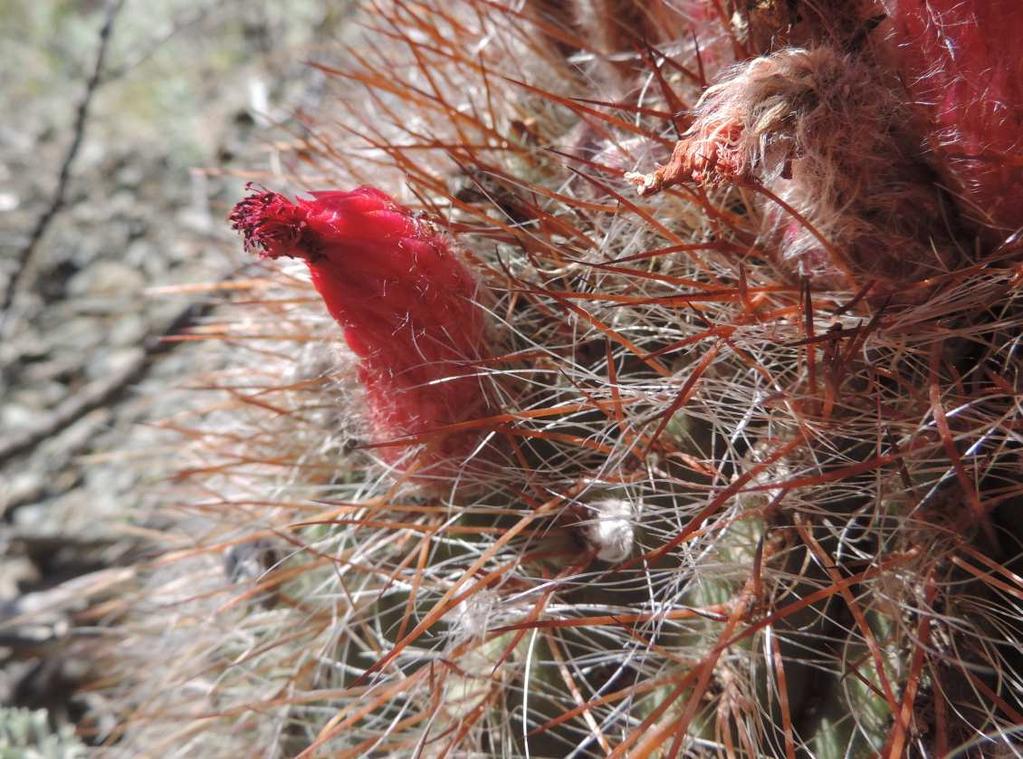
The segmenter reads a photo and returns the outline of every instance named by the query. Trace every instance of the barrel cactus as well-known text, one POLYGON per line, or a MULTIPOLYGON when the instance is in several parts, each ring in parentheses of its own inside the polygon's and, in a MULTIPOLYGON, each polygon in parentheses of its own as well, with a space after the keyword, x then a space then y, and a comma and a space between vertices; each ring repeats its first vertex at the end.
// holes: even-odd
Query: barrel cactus
MULTIPOLYGON (((1001 128, 1021 121, 1019 78, 952 88, 936 106, 924 75, 956 81, 956 66, 1023 21, 1013 3, 636 1, 499 3, 486 0, 367 3, 359 38, 314 60, 328 86, 319 113, 302 115, 233 222, 266 257, 228 287, 222 312, 196 336, 211 337, 215 367, 191 387, 176 428, 187 442, 162 526, 168 550, 146 566, 146 587, 111 624, 110 749, 128 756, 818 757, 1014 755, 1023 718, 1023 580, 1020 576, 1021 308, 1019 143, 1001 128), (998 32, 978 41, 943 6, 977 6, 998 32), (947 98, 975 117, 959 132, 947 98), (988 146, 982 171, 963 155, 988 146), (999 197, 995 216, 977 212, 987 197, 999 197), (390 213, 378 227, 358 214, 390 213)), ((989 75, 1000 59, 964 66, 961 77, 989 75)))

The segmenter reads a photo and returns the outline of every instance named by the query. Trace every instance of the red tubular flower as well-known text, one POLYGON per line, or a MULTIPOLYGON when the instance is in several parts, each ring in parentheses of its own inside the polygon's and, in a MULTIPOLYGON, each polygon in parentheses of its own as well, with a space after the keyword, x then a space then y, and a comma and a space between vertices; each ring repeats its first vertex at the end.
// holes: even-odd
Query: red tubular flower
POLYGON ((886 0, 892 22, 897 64, 912 97, 928 117, 932 131, 931 144, 946 180, 964 199, 966 213, 983 224, 1010 231, 1023 224, 1023 76, 1023 57, 1016 51, 1023 34, 1023 4, 1018 0, 886 0))
MULTIPOLYGON (((256 192, 237 204, 228 219, 243 233, 246 248, 269 258, 292 257, 304 259, 328 310, 342 328, 346 342, 360 359, 359 376, 367 394, 370 420, 378 437, 390 439, 425 433, 478 416, 486 410, 486 398, 474 367, 485 354, 486 321, 476 302, 479 284, 451 250, 449 239, 378 189, 364 186, 351 191, 313 192, 311 200, 292 201, 276 192, 256 192)), ((465 436, 433 438, 419 466, 429 467, 466 449, 465 436)), ((382 448, 390 460, 397 460, 406 450, 402 446, 382 448)))

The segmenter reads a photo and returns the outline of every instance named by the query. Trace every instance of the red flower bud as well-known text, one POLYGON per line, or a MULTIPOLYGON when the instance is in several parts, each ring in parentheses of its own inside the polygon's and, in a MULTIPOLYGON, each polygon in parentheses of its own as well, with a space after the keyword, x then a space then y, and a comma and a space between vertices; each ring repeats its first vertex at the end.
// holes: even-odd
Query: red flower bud
POLYGON ((927 115, 932 132, 930 142, 947 182, 963 197, 967 214, 982 223, 1011 231, 1023 224, 1023 111, 1023 59, 1016 47, 1023 36, 1023 5, 1017 0, 887 0, 893 24, 893 35, 900 73, 914 100, 927 115))
MULTIPOLYGON (((313 192, 311 200, 290 200, 277 192, 256 192, 237 204, 228 219, 244 235, 246 248, 269 258, 292 257, 304 259, 328 310, 342 328, 347 344, 360 359, 359 376, 367 394, 370 420, 376 434, 385 439, 418 435, 477 416, 486 409, 486 398, 474 366, 485 354, 486 320, 476 301, 480 285, 452 251, 449 239, 378 189, 363 186, 351 191, 313 192)), ((442 459, 466 450, 464 437, 432 439, 420 466, 431 467, 442 459)), ((381 448, 392 462, 406 452, 403 446, 381 448)))

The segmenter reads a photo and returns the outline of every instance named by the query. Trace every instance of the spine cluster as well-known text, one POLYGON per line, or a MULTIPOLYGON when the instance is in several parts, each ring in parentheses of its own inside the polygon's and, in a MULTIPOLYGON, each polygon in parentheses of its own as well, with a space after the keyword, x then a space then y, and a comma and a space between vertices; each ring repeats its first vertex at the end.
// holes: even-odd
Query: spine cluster
POLYGON ((278 155, 299 195, 254 190, 230 216, 249 248, 272 260, 223 307, 231 361, 204 383, 215 400, 192 403, 176 422, 195 441, 172 497, 189 508, 172 523, 176 549, 148 568, 147 590, 116 624, 113 746, 129 755, 699 757, 1010 756, 1016 749, 1023 705, 1021 537, 1023 395, 1018 130, 1023 108, 1012 63, 992 52, 1023 11, 998 0, 849 2, 525 2, 372 3, 361 17, 369 31, 340 64, 317 62, 332 90, 301 144, 278 155), (981 34, 959 23, 970 12, 991 31, 981 34))

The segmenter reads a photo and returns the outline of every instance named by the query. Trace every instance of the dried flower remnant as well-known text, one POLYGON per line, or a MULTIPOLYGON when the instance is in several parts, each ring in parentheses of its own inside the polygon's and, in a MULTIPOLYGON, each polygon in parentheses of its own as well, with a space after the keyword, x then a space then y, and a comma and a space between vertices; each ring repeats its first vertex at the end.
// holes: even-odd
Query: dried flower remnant
MULTIPOLYGON (((483 413, 488 403, 474 365, 485 353, 487 327, 483 310, 476 304, 480 285, 452 251, 450 241, 427 221, 418 218, 382 191, 364 185, 351 191, 312 192, 312 199, 292 201, 277 192, 255 192, 237 204, 228 219, 244 236, 246 248, 268 258, 289 257, 304 259, 327 309, 342 328, 347 345, 360 358, 359 377, 366 391, 371 425, 381 439, 426 435, 427 451, 417 464, 426 469, 465 450, 465 436, 427 434, 483 413)), ((380 449, 389 460, 397 461, 408 449, 403 446, 386 446, 380 449)))
POLYGON ((727 4, 735 36, 749 56, 766 54, 788 48, 826 45, 847 51, 861 48, 872 31, 883 19, 883 11, 874 0, 728 0, 727 4))
POLYGON ((821 286, 859 285, 872 278, 895 289, 899 284, 939 274, 953 261, 952 247, 946 237, 942 197, 907 128, 909 113, 872 65, 827 47, 811 49, 789 49, 737 65, 723 80, 706 91, 695 110, 693 125, 676 145, 669 162, 649 174, 627 174, 642 196, 688 181, 712 185, 730 182, 766 188, 762 204, 764 242, 777 252, 778 263, 789 272, 821 286))

